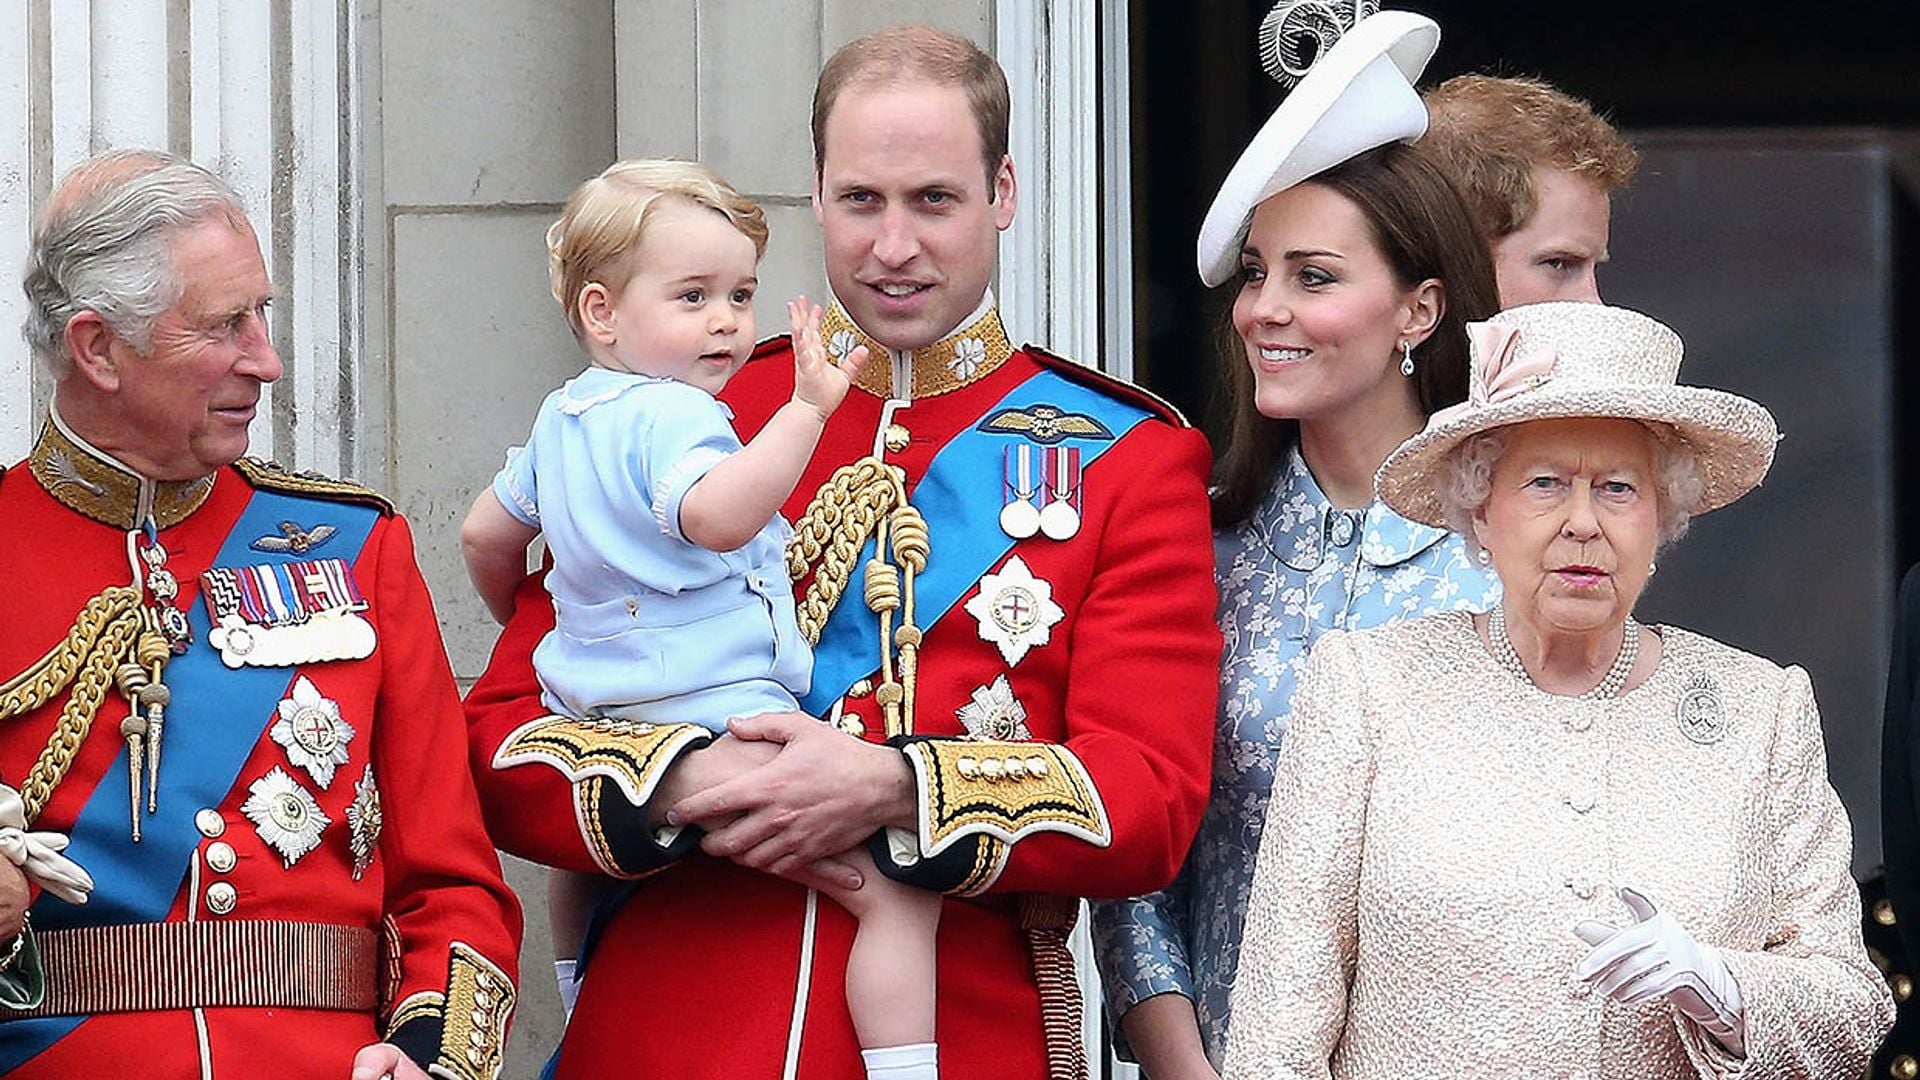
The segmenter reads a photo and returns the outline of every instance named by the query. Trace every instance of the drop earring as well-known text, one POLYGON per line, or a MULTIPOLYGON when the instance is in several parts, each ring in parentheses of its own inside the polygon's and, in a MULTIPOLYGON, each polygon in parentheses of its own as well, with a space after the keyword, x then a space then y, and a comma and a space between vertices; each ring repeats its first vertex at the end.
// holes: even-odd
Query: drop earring
POLYGON ((1403 358, 1399 366, 1401 374, 1406 377, 1412 377, 1415 373, 1415 364, 1412 353, 1412 344, 1406 340, 1401 340, 1400 345, 1403 358))
POLYGON ((1479 563, 1483 566, 1490 564, 1491 560, 1490 552, 1483 547, 1478 549, 1475 557, 1479 563))
POLYGON ((1657 573, 1657 563, 1650 561, 1648 573, 1649 577, 1651 577, 1657 573))

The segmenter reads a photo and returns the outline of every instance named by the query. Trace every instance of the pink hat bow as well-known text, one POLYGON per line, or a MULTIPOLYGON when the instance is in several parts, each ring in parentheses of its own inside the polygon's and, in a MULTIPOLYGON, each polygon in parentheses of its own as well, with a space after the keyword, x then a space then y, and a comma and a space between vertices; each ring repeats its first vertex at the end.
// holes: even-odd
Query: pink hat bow
POLYGON ((1473 355, 1481 360, 1474 378, 1470 378, 1468 400, 1441 410, 1434 417, 1434 422, 1446 422, 1471 410, 1507 400, 1549 381, 1554 375, 1558 362, 1558 353, 1551 346, 1542 344, 1523 350, 1520 328, 1488 322, 1469 323, 1466 329, 1473 355))

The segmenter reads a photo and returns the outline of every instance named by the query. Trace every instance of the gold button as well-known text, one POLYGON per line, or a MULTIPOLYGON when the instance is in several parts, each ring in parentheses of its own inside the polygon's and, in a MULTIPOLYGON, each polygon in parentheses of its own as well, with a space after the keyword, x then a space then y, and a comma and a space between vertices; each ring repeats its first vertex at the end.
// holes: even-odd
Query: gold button
POLYGON ((1024 760, 1018 757, 1007 757, 1006 762, 1006 773, 1009 778, 1015 780, 1024 780, 1028 774, 1024 760))
POLYGON ((1885 926, 1894 926, 1896 921, 1894 911, 1890 901, 1886 899, 1880 899, 1872 905, 1872 917, 1878 923, 1885 926))
POLYGON ((1000 759, 994 758, 987 758, 980 764, 980 772, 988 780, 1000 780, 1005 772, 1004 762, 1000 759))
POLYGON ((844 712, 838 722, 838 727, 845 733, 857 738, 865 736, 866 725, 862 717, 852 712, 844 712))
POLYGON ((209 910, 216 915, 224 915, 233 911, 237 901, 237 893, 234 886, 230 882, 220 881, 209 886, 206 892, 206 903, 209 910))
POLYGON ((217 838, 224 833, 226 825, 223 817, 216 809, 206 808, 197 812, 195 816, 195 824, 202 835, 208 838, 217 838))
POLYGON ((1890 982, 1893 993, 1897 1000, 1904 1002, 1912 996, 1914 985, 1912 978, 1903 974, 1892 976, 1890 982))
POLYGON ((1039 778, 1045 778, 1049 773, 1050 769, 1047 761, 1043 756, 1034 755, 1026 760, 1027 769, 1032 776, 1039 778))
POLYGON ((884 433, 884 444, 889 451, 898 452, 904 450, 910 443, 911 439, 910 430, 898 423, 888 423, 884 433))
POLYGON ((1879 950, 1871 945, 1867 949, 1870 961, 1884 974, 1891 971, 1891 964, 1887 957, 1879 950))
POLYGON ((1898 1055, 1890 1064, 1890 1074, 1899 1080, 1913 1080, 1920 1075, 1920 1063, 1912 1055, 1898 1055))
POLYGON ((848 691, 847 696, 851 698, 860 698, 873 693, 874 685, 870 679, 861 679, 853 684, 848 691))
POLYGON ((981 770, 977 760, 970 757, 960 757, 956 763, 956 769, 963 778, 969 780, 976 779, 980 774, 981 770))
POLYGON ((207 863, 216 873, 229 873, 235 866, 237 861, 235 850, 225 841, 215 841, 206 848, 207 863))

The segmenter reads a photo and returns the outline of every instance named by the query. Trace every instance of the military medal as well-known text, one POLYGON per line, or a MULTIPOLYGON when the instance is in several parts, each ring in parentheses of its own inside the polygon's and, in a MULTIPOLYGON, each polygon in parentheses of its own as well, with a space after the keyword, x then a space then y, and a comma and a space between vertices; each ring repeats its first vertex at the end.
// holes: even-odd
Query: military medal
POLYGON ((242 803, 241 810, 253 823, 262 840, 280 855, 286 868, 290 868, 319 845, 322 832, 332 822, 311 795, 290 775, 275 765, 267 774, 250 785, 248 798, 242 803))
POLYGON ((1017 540, 1033 537, 1042 528, 1042 515, 1034 503, 1041 485, 1034 480, 1033 447, 1023 443, 1004 447, 1004 504, 999 516, 1000 526, 1006 535, 1017 540))
POLYGON ((998 741, 1031 740, 1025 707, 1016 697, 1005 674, 1000 674, 991 685, 975 688, 971 694, 971 701, 957 710, 957 715, 968 735, 973 738, 998 741))
POLYGON ((1039 526, 1042 533, 1054 541, 1065 541, 1077 534, 1081 521, 1079 509, 1082 485, 1080 452, 1077 447, 1053 447, 1044 450, 1047 496, 1046 505, 1039 511, 1039 526))
POLYGON ((289 696, 278 704, 276 720, 269 732, 271 738, 284 748, 291 763, 305 770, 323 791, 329 787, 337 766, 348 762, 348 745, 356 731, 342 719, 337 703, 321 695, 309 679, 303 675, 296 680, 289 696))
POLYGON ((371 863, 383 823, 380 799, 370 764, 367 764, 360 780, 355 783, 355 795, 345 811, 350 832, 349 845, 353 858, 352 878, 357 881, 361 879, 371 863))
POLYGON ((201 578, 211 623, 209 638, 227 666, 288 666, 327 660, 362 659, 372 654, 376 640, 373 628, 361 615, 369 607, 344 559, 328 558, 267 565, 210 568, 201 578))
POLYGON ((979 636, 996 645, 1007 664, 1016 665, 1032 647, 1048 644, 1052 626, 1064 619, 1064 611, 1052 600, 1050 583, 1035 577, 1022 559, 1017 554, 1007 561, 999 573, 988 573, 981 578, 979 590, 963 607, 977 619, 979 636))

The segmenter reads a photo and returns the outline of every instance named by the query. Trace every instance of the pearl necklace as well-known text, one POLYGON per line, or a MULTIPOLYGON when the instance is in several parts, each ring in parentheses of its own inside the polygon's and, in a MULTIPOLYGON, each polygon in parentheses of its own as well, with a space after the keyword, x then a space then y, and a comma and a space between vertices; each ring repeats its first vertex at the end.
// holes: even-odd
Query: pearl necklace
MULTIPOLYGON (((1624 624, 1622 644, 1613 662, 1599 683, 1578 696, 1578 700, 1603 700, 1617 697, 1635 665, 1639 649, 1639 633, 1636 625, 1630 617, 1624 624)), ((1532 678, 1525 668, 1507 632, 1503 607, 1497 604, 1489 613, 1489 641, 1493 655, 1501 665, 1522 681, 1532 685, 1532 678)))

